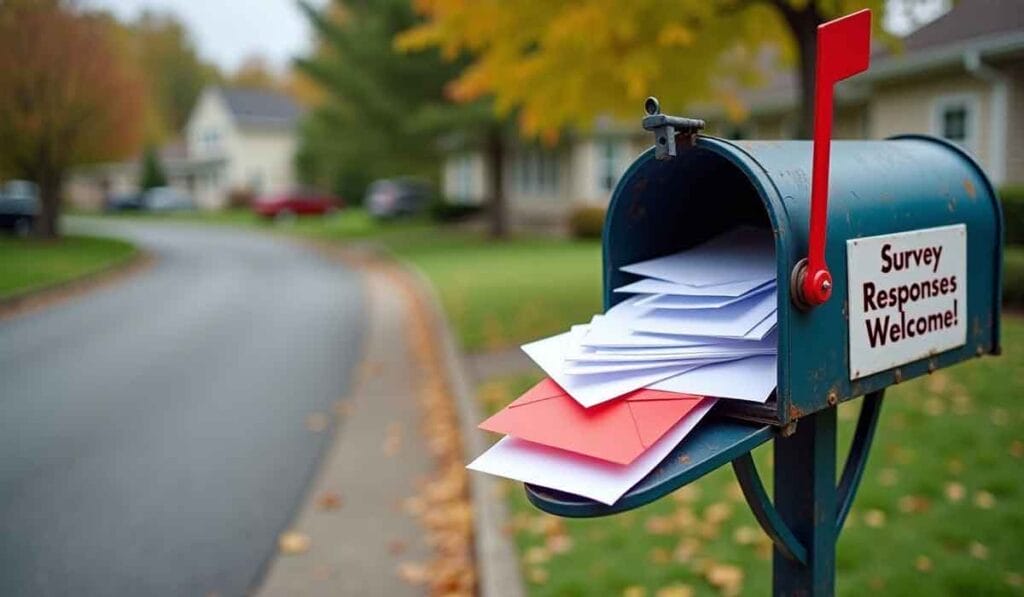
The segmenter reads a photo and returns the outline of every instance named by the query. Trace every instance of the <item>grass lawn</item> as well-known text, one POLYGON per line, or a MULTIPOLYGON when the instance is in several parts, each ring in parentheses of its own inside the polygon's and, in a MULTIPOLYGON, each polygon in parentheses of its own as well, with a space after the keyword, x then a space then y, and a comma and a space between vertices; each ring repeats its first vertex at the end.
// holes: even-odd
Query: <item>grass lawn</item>
POLYGON ((131 257, 135 252, 134 246, 126 242, 113 239, 78 236, 67 236, 55 241, 46 241, 0 236, 0 299, 25 291, 45 287, 98 271, 131 257))
MULTIPOLYGON (((1024 415, 1018 400, 1024 389, 1024 319, 1008 316, 1004 321, 1004 356, 980 359, 892 388, 887 394, 874 448, 853 510, 838 548, 838 593, 842 595, 996 595, 1024 593, 1024 415)), ((515 531, 530 595, 646 595, 729 594, 762 595, 770 590, 771 546, 745 504, 728 466, 664 499, 635 511, 603 519, 563 520, 540 513, 528 504, 519 485, 508 484, 515 531)), ((538 379, 540 375, 496 380, 479 388, 479 397, 491 412, 508 402, 538 379)), ((840 407, 841 447, 848 444, 859 406, 856 402, 840 407)), ((767 486, 771 488, 770 447, 766 444, 755 453, 767 486)))

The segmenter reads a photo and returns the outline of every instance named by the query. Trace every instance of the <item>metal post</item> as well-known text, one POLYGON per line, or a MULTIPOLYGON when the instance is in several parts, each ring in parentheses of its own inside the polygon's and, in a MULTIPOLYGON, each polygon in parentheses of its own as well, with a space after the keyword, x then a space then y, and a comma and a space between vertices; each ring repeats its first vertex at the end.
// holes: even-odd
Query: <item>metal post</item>
POLYGON ((782 519, 800 542, 806 547, 808 562, 804 565, 785 556, 776 546, 773 557, 773 583, 775 595, 830 596, 834 594, 836 541, 838 533, 836 525, 837 498, 836 477, 836 408, 829 408, 799 419, 795 433, 787 438, 780 437, 775 441, 774 454, 775 461, 774 494, 775 506, 782 519))

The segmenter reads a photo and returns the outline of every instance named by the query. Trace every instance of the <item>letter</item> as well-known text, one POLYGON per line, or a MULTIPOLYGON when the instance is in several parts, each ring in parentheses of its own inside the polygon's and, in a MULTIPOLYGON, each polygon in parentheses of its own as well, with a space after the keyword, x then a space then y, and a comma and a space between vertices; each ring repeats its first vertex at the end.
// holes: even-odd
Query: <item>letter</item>
POLYGON ((897 288, 897 302, 898 308, 901 312, 904 308, 904 304, 908 301, 909 295, 909 289, 907 285, 902 285, 897 288))
POLYGON ((886 331, 889 325, 890 320, 890 316, 886 315, 884 319, 884 324, 882 319, 878 317, 865 321, 870 347, 874 348, 877 345, 885 346, 887 339, 886 331))
POLYGON ((945 311, 943 319, 944 327, 948 328, 953 326, 953 321, 954 317, 952 309, 945 311))
POLYGON ((941 255, 943 249, 942 245, 937 245, 934 249, 935 260, 933 268, 933 273, 936 273, 940 263, 941 255))
POLYGON ((891 249, 891 245, 887 243, 882 247, 881 252, 881 256, 883 263, 881 270, 882 273, 889 273, 892 269, 892 259, 889 254, 891 249))
MULTIPOLYGON (((889 335, 892 342, 898 342, 903 336, 900 324, 894 323, 889 327, 889 335)), ((903 320, 905 320, 905 314, 903 314, 903 320)))
POLYGON ((951 276, 950 275, 951 286, 949 292, 954 294, 957 290, 957 279, 955 275, 951 276))
POLYGON ((927 331, 932 331, 939 330, 944 328, 942 317, 942 312, 938 313, 934 313, 927 316, 927 331))
POLYGON ((864 313, 878 309, 878 306, 874 303, 875 289, 875 284, 872 282, 867 282, 863 284, 864 307, 864 313))

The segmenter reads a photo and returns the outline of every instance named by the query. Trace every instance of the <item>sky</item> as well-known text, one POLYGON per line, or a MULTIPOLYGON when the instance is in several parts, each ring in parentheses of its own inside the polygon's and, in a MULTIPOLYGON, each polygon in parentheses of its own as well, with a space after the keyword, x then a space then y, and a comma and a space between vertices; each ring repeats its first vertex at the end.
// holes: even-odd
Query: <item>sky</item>
MULTIPOLYGON (((280 71, 286 68, 291 57, 309 50, 312 42, 310 29, 295 0, 85 0, 85 5, 110 10, 123 20, 132 20, 144 9, 174 13, 183 21, 191 32, 201 55, 227 71, 234 71, 248 56, 261 55, 280 71)), ((886 18, 886 27, 901 35, 907 33, 914 22, 926 22, 946 11, 949 0, 890 0, 891 5, 886 18)), ((314 6, 323 6, 327 0, 311 0, 314 6)))
MULTIPOLYGON (((144 9, 173 13, 181 19, 190 31, 201 55, 226 70, 233 71, 249 56, 262 54, 276 69, 283 70, 293 56, 308 50, 311 46, 311 33, 305 17, 300 11, 295 0, 84 0, 83 5, 112 11, 120 20, 132 20, 144 9)), ((322 6, 326 0, 312 0, 313 6, 322 6)))

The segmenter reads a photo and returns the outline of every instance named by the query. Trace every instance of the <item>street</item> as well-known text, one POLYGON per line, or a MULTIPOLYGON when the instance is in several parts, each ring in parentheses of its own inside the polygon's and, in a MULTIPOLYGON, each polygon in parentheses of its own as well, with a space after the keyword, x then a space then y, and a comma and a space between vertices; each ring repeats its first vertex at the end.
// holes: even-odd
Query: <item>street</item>
POLYGON ((359 276, 307 250, 268 235, 209 226, 116 222, 102 227, 133 240, 156 256, 155 265, 139 274, 70 301, 0 323, 0 595, 244 595, 256 585, 277 547, 277 538, 301 504, 334 427, 318 425, 347 392, 362 346, 364 301, 359 276))

